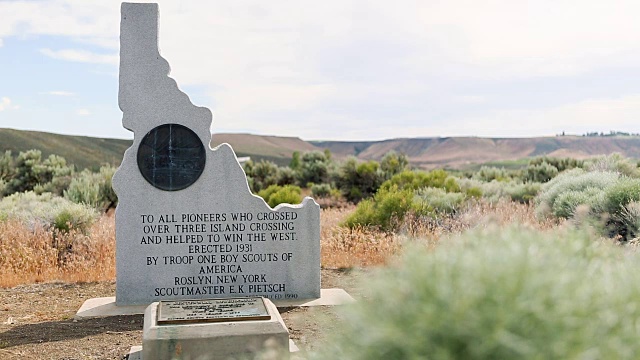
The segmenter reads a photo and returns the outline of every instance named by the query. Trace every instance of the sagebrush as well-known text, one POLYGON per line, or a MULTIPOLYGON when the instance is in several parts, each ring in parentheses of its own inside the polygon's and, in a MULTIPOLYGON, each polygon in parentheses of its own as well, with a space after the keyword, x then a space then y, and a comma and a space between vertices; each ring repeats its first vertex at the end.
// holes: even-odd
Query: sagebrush
POLYGON ((399 265, 388 268, 367 279, 366 289, 371 289, 366 301, 361 301, 347 310, 341 323, 341 329, 313 358, 370 359, 635 359, 640 351, 640 326, 640 307, 636 306, 640 291, 640 258, 635 254, 605 242, 585 231, 560 230, 544 232, 513 226, 505 229, 476 230, 454 239, 444 240, 433 251, 414 246, 406 253, 399 265))

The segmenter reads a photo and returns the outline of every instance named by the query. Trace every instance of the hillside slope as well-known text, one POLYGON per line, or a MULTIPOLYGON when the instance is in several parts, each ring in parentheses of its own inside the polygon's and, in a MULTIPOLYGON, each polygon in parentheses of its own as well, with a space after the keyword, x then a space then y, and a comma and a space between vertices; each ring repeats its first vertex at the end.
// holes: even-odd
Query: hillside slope
MULTIPOLYGON (((351 142, 339 141, 315 141, 309 142, 293 137, 265 136, 246 134, 214 134, 211 143, 212 148, 223 143, 230 143, 238 156, 250 156, 255 162, 262 159, 272 161, 282 166, 288 164, 294 151, 302 152, 329 149, 337 160, 350 156, 355 156, 362 160, 379 160, 390 150, 406 154, 413 166, 428 168, 442 167, 461 168, 491 162, 515 160, 544 155, 562 157, 584 158, 618 152, 625 156, 640 159, 640 137, 636 136, 587 137, 569 136, 526 138, 489 138, 467 137, 435 138, 414 138, 351 142)), ((105 163, 119 164, 125 151, 131 144, 131 140, 94 138, 90 137, 61 135, 41 132, 6 129, 0 129, 0 151, 10 150, 15 153, 32 149, 40 149, 45 157, 51 154, 62 155, 69 162, 80 168, 97 167, 105 163)))
POLYGON ((308 142, 304 141, 299 138, 291 137, 265 136, 246 134, 213 134, 211 144, 212 148, 222 143, 226 143, 230 144, 238 156, 250 156, 254 161, 263 159, 272 161, 282 166, 288 165, 294 151, 302 153, 309 151, 322 150, 308 142))
POLYGON ((96 168, 106 163, 117 164, 121 162, 124 152, 131 144, 130 140, 96 138, 92 137, 62 135, 42 132, 7 129, 0 129, 0 151, 4 152, 8 150, 15 154, 32 149, 40 149, 44 159, 52 154, 60 155, 66 159, 69 164, 73 164, 80 169, 87 168, 96 168))
POLYGON ((640 137, 634 136, 588 137, 574 136, 560 136, 556 137, 518 138, 489 138, 467 137, 439 138, 418 138, 396 139, 372 142, 345 142, 331 141, 311 142, 319 148, 327 148, 338 157, 352 155, 364 160, 380 160, 384 154, 391 150, 403 153, 407 155, 412 165, 426 168, 443 167, 459 168, 475 164, 499 161, 514 160, 545 155, 547 156, 585 158, 600 155, 605 155, 617 152, 627 157, 640 158, 640 137))
MULTIPOLYGON (((64 157, 68 163, 73 164, 80 169, 89 167, 94 168, 106 163, 117 165, 121 162, 124 152, 132 144, 132 140, 108 139, 79 136, 62 135, 42 132, 7 129, 0 128, 0 152, 10 150, 15 154, 32 149, 38 149, 42 151, 44 157, 54 154, 64 157)), ((297 138, 290 137, 262 136, 246 134, 214 134, 211 143, 212 148, 226 142, 231 144, 238 156, 249 156, 256 161, 263 159, 273 161, 280 165, 288 165, 294 151, 304 152, 315 150, 322 150, 309 143, 297 138)))

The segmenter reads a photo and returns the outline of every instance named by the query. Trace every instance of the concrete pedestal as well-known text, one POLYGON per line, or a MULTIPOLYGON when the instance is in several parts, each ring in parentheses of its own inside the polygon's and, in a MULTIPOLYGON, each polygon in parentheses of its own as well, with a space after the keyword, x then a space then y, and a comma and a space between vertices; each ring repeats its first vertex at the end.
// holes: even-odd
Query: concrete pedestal
MULTIPOLYGON (((102 297, 100 298, 93 298, 85 301, 74 317, 77 320, 124 315, 132 315, 143 314, 146 307, 145 305, 123 306, 116 306, 115 297, 102 297)), ((348 294, 345 290, 335 288, 333 289, 321 289, 321 298, 313 300, 280 300, 275 302, 278 307, 288 307, 297 306, 301 307, 322 306, 331 306, 347 304, 355 302, 355 299, 348 294)))
POLYGON ((142 359, 164 360, 185 359, 205 359, 210 360, 234 358, 264 352, 273 352, 278 354, 277 358, 289 359, 289 333, 275 305, 270 300, 265 300, 265 304, 271 319, 267 320, 227 322, 174 325, 158 325, 157 320, 158 302, 153 303, 146 308, 144 317, 142 359))

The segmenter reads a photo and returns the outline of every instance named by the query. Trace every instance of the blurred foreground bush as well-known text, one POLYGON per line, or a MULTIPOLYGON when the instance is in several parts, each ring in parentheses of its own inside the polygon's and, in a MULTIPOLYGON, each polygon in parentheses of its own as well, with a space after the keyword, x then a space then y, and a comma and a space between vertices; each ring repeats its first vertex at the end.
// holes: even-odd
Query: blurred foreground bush
POLYGON ((541 232, 514 226, 507 228, 471 232, 440 245, 434 250, 410 249, 397 267, 388 268, 368 278, 366 288, 372 289, 365 301, 360 301, 347 310, 342 327, 314 358, 321 359, 609 359, 636 359, 640 353, 640 305, 640 259, 637 253, 601 241, 584 231, 541 232))

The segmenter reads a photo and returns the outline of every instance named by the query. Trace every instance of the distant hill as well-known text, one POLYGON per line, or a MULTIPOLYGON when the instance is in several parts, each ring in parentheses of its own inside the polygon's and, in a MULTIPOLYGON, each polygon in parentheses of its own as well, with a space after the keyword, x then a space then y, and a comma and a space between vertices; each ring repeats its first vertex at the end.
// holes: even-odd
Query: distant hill
POLYGON ((559 136, 555 137, 517 138, 489 138, 467 137, 435 138, 417 138, 395 139, 371 142, 355 142, 325 141, 311 142, 319 148, 327 148, 338 157, 353 155, 363 160, 380 160, 384 154, 391 150, 406 154, 412 165, 424 168, 446 167, 455 168, 464 168, 479 164, 514 160, 545 155, 553 157, 569 157, 582 159, 599 155, 605 155, 617 152, 627 157, 640 158, 640 136, 617 136, 595 137, 569 136, 559 136))
MULTIPOLYGON (((96 168, 106 163, 117 165, 122 161, 125 150, 133 144, 131 140, 97 138, 93 137, 62 135, 42 132, 7 129, 0 128, 0 151, 10 150, 15 154, 32 149, 38 149, 42 151, 44 157, 54 154, 64 157, 68 163, 76 165, 79 169, 88 168, 96 168)), ((315 150, 322 150, 309 143, 297 138, 290 137, 262 136, 246 134, 214 134, 210 146, 214 147, 226 142, 232 145, 238 156, 248 156, 257 161, 262 159, 272 161, 282 166, 288 165, 294 151, 304 152, 315 150)))
POLYGON ((315 150, 323 150, 308 142, 304 141, 299 138, 291 137, 265 136, 246 134, 213 134, 211 144, 212 148, 223 143, 229 143, 233 148, 237 156, 250 156, 254 161, 263 159, 272 161, 281 166, 285 166, 289 164, 294 151, 298 151, 302 153, 315 150))
MULTIPOLYGON (((568 136, 526 138, 490 138, 468 137, 434 138, 414 138, 351 142, 339 141, 313 141, 309 142, 293 137, 265 136, 246 134, 214 134, 211 143, 212 148, 224 142, 231 144, 238 156, 249 156, 256 161, 263 159, 273 161, 280 165, 288 165, 294 151, 302 152, 329 149, 335 158, 340 159, 353 155, 362 160, 380 160, 387 152, 392 150, 406 154, 413 166, 425 168, 467 168, 486 163, 500 164, 543 155, 561 157, 585 158, 617 152, 627 157, 640 158, 640 136, 615 136, 593 137, 568 136)), ((10 150, 15 153, 32 149, 40 149, 44 156, 55 154, 65 157, 69 163, 75 164, 78 168, 97 167, 105 163, 119 164, 125 151, 131 144, 130 140, 61 135, 41 132, 6 129, 0 129, 0 151, 10 150)))
POLYGON ((90 137, 62 135, 42 132, 7 129, 0 129, 0 151, 4 152, 10 150, 15 154, 32 149, 40 149, 44 159, 52 154, 60 155, 66 159, 68 163, 76 165, 79 169, 88 168, 96 168, 106 163, 117 164, 121 162, 124 152, 131 144, 130 140, 96 138, 90 137))

